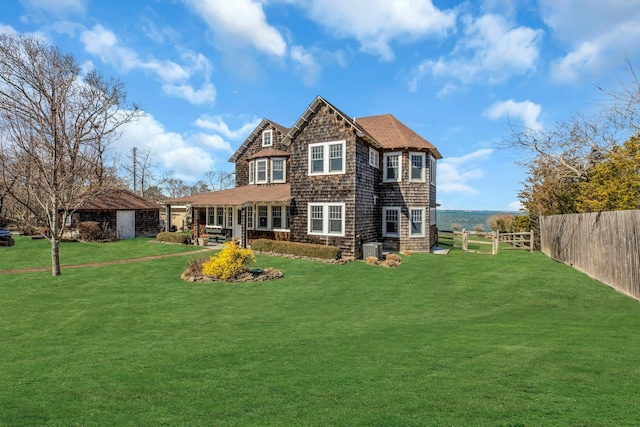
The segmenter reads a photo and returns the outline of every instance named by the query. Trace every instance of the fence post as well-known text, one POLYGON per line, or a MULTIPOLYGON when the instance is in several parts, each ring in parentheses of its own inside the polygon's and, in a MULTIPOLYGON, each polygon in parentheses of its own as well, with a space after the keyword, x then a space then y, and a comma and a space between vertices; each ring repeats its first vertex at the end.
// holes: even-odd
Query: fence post
POLYGON ((494 255, 498 253, 499 239, 499 231, 493 231, 492 234, 492 254, 494 255))
POLYGON ((468 234, 466 230, 464 228, 462 231, 462 247, 465 252, 468 250, 468 234))
POLYGON ((534 231, 532 230, 530 230, 530 253, 533 253, 534 249, 534 231))

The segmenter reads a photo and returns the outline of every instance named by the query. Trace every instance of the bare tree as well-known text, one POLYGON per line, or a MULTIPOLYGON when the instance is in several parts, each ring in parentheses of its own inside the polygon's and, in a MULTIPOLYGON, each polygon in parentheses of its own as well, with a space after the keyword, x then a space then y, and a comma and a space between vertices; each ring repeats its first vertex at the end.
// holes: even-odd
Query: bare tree
POLYGON ((235 180, 234 174, 229 172, 221 171, 208 171, 205 175, 208 182, 208 187, 213 191, 217 191, 233 187, 235 180))
POLYGON ((0 142, 3 155, 0 159, 3 170, 2 179, 10 194, 34 214, 44 216, 49 231, 47 236, 51 244, 52 276, 60 275, 59 244, 68 217, 88 193, 96 196, 100 192, 86 191, 93 185, 99 185, 104 149, 117 137, 120 126, 138 117, 140 112, 136 105, 126 106, 126 97, 122 84, 113 80, 107 80, 94 70, 83 76, 75 58, 35 37, 0 33, 0 142), (11 179, 16 180, 12 188, 5 184, 11 179))
POLYGON ((125 158, 120 157, 118 161, 120 168, 128 178, 124 178, 129 181, 134 192, 142 196, 146 193, 149 188, 154 185, 155 178, 154 174, 157 164, 155 161, 155 153, 152 148, 147 146, 141 153, 137 147, 133 147, 130 155, 125 156, 125 158))

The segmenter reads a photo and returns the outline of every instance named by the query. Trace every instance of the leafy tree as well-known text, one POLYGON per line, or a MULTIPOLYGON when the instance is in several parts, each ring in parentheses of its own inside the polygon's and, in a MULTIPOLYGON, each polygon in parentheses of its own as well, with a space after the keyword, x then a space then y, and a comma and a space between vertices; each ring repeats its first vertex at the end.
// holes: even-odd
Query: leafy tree
POLYGON ((117 131, 120 126, 139 116, 139 107, 126 105, 126 96, 121 83, 106 79, 94 70, 83 76, 73 55, 62 53, 57 47, 49 45, 37 37, 0 33, 0 163, 2 185, 14 199, 37 217, 43 217, 49 231, 47 236, 51 243, 52 275, 60 275, 59 244, 67 219, 74 209, 89 196, 98 197, 101 192, 87 190, 102 183, 104 168, 103 156, 105 149, 118 135, 117 131))
POLYGON ((588 180, 580 184, 580 191, 576 200, 577 210, 581 212, 606 211, 632 209, 640 209, 640 134, 632 137, 622 145, 614 147, 605 157, 602 162, 592 168, 588 180))

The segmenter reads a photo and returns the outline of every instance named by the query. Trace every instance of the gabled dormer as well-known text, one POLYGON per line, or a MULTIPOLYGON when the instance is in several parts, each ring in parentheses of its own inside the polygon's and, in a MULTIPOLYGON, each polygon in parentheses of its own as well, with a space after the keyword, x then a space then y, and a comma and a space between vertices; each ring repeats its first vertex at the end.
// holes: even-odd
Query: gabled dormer
POLYGON ((253 185, 281 184, 288 182, 288 171, 289 147, 282 141, 290 129, 264 118, 229 160, 236 164, 236 186, 253 185))

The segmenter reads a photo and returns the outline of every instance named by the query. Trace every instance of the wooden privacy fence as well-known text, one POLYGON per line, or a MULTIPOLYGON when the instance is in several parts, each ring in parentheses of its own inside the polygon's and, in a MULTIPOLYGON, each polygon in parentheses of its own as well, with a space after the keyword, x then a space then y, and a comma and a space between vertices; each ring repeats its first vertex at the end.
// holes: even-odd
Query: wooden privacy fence
POLYGON ((640 210, 546 216, 540 218, 541 238, 541 249, 544 254, 558 261, 568 264, 598 280, 640 301, 640 210))
POLYGON ((457 246, 462 248, 464 252, 488 253, 488 251, 484 251, 469 249, 470 236, 479 238, 470 240, 472 245, 491 246, 491 254, 497 254, 501 248, 500 243, 507 243, 511 246, 506 246, 502 245, 502 249, 519 249, 533 251, 533 231, 527 232, 501 233, 497 231, 487 232, 469 232, 463 229, 461 232, 440 230, 438 232, 438 244, 454 247, 457 246), (461 245, 455 245, 455 238, 460 235, 461 245))

